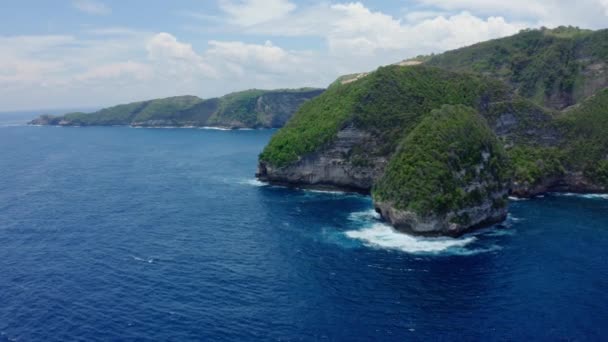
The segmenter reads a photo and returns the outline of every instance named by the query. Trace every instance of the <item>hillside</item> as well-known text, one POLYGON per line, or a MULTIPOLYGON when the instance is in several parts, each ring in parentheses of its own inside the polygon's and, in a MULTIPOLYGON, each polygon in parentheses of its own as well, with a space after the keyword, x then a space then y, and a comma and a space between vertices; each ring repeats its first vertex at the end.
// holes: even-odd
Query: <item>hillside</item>
POLYGON ((597 192, 608 190, 608 141, 605 134, 608 129, 608 90, 603 90, 562 112, 541 106, 508 85, 491 77, 469 72, 457 72, 421 64, 417 65, 383 67, 354 81, 334 83, 324 94, 305 104, 287 124, 274 136, 261 154, 257 177, 264 181, 292 186, 345 189, 373 194, 375 205, 382 216, 401 230, 428 235, 444 234, 457 235, 471 228, 497 221, 505 215, 507 193, 527 197, 550 191, 597 192))
POLYGON ((608 30, 593 31, 569 27, 561 27, 554 29, 524 30, 513 36, 489 41, 419 59, 426 64, 454 71, 479 73, 502 80, 513 87, 519 95, 532 100, 536 103, 554 109, 562 109, 580 102, 608 85, 608 30))
POLYGON ((322 93, 321 89, 302 88, 291 90, 250 90, 229 94, 222 97, 204 100, 194 96, 182 96, 138 102, 106 108, 93 113, 69 113, 62 116, 43 115, 29 124, 72 126, 92 126, 125 125, 150 127, 173 126, 207 126, 231 128, 274 128, 283 126, 286 122, 304 102, 322 93))
MULTIPOLYGON (((286 126, 275 135, 261 154, 258 176, 265 181, 301 186, 332 187, 345 188, 368 193, 382 174, 393 155, 409 134, 428 114, 446 104, 467 106, 475 109, 483 116, 497 136, 507 146, 515 146, 523 148, 550 148, 560 141, 562 133, 554 120, 554 113, 512 93, 502 82, 478 75, 458 73, 423 65, 402 67, 395 65, 381 68, 358 81, 332 86, 322 95, 304 105, 286 126)), ((529 168, 522 167, 521 173, 525 174, 529 168)))

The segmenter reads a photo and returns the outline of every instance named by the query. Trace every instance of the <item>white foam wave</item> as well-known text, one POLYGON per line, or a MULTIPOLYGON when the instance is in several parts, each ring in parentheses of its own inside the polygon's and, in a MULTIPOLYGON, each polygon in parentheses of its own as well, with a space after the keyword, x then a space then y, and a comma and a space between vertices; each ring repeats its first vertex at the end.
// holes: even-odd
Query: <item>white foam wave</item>
POLYGON ((152 263, 154 262, 154 259, 152 258, 146 259, 135 256, 132 256, 132 257, 134 260, 143 262, 152 263))
POLYGON ((351 193, 343 191, 333 190, 328 190, 314 189, 310 189, 302 188, 301 190, 308 192, 315 193, 325 194, 340 195, 350 195, 351 193))
POLYGON ((201 127, 198 129, 209 130, 213 130, 228 131, 233 130, 230 128, 222 127, 204 126, 205 127, 201 127))
POLYGON ((266 183, 254 178, 250 179, 247 179, 241 180, 240 179, 239 184, 246 185, 255 186, 257 187, 268 186, 268 183, 266 183))
POLYGON ((590 199, 608 199, 608 194, 590 194, 570 193, 552 193, 552 195, 557 196, 574 197, 590 199))
POLYGON ((459 254, 472 254, 478 251, 468 251, 463 248, 477 240, 475 237, 451 238, 446 237, 430 238, 416 237, 398 232, 388 225, 380 223, 375 223, 371 227, 358 230, 347 231, 345 234, 350 238, 360 240, 366 245, 371 247, 391 249, 414 254, 423 253, 436 254, 444 252, 455 252, 459 254))
POLYGON ((379 213, 377 213, 373 208, 369 210, 357 212, 354 212, 349 215, 349 220, 354 221, 359 221, 370 222, 375 220, 379 220, 381 218, 379 213))
POLYGON ((530 199, 528 198, 523 198, 511 196, 509 196, 509 200, 512 201, 525 201, 530 199))
POLYGON ((518 222, 522 220, 522 219, 511 214, 508 214, 507 219, 506 221, 509 222, 518 222))

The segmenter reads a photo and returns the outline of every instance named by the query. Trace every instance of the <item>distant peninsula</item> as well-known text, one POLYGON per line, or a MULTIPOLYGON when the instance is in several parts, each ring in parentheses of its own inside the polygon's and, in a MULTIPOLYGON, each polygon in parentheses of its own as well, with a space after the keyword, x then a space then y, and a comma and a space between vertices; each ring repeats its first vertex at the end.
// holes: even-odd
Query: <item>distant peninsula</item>
POLYGON ((92 113, 75 112, 59 116, 42 115, 28 123, 34 125, 77 126, 105 126, 126 125, 140 127, 217 127, 229 129, 250 128, 279 128, 285 124, 303 103, 321 94, 325 89, 307 88, 299 89, 261 90, 256 89, 232 93, 218 98, 204 99, 194 96, 181 96, 130 103, 102 109, 92 113))
POLYGON ((553 191, 576 192, 608 192, 608 30, 591 31, 572 27, 560 27, 555 29, 524 30, 513 36, 485 42, 437 55, 422 56, 380 68, 375 71, 341 77, 322 95, 304 104, 289 122, 275 134, 260 156, 257 177, 262 181, 289 186, 338 189, 370 193, 377 211, 398 230, 419 235, 460 235, 472 229, 500 222, 507 217, 509 196, 532 197, 553 191))

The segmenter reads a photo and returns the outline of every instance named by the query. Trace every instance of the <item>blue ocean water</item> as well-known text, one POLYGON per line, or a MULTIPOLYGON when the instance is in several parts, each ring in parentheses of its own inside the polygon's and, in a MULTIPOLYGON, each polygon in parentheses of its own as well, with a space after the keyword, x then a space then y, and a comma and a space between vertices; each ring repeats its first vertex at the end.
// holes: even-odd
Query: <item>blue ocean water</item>
POLYGON ((197 129, 65 128, 0 125, 0 341, 212 340, 217 341, 282 340, 404 341, 457 340, 603 340, 608 336, 608 198, 601 196, 552 195, 541 199, 512 202, 510 220, 499 226, 457 239, 419 239, 397 234, 377 219, 366 196, 293 190, 262 185, 253 179, 257 155, 275 131, 218 131, 197 129))

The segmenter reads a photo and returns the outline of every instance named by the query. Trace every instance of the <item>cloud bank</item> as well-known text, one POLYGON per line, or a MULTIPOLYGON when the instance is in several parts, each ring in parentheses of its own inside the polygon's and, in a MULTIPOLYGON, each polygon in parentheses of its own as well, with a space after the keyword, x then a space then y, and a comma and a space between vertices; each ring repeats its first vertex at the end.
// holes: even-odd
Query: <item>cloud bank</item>
MULTIPOLYGON (((57 35, 28 35, 0 36, 0 90, 4 95, 0 100, 0 110, 15 109, 76 106, 98 106, 157 97, 190 94, 208 97, 246 88, 273 88, 311 86, 326 86, 341 74, 371 70, 379 66, 421 54, 436 53, 489 39, 511 35, 526 27, 551 26, 566 24, 601 27, 608 18, 608 0, 582 0, 577 2, 558 0, 513 0, 508 2, 491 0, 417 0, 393 14, 372 9, 361 2, 325 2, 301 4, 286 0, 219 0, 216 15, 199 15, 195 8, 190 12, 182 10, 174 14, 202 31, 218 32, 218 39, 184 41, 184 31, 170 32, 145 31, 127 27, 87 27, 80 31, 57 35), (312 40, 318 44, 306 44, 312 40)), ((71 5, 87 14, 111 16, 112 10, 101 2, 89 0, 74 0, 71 5)))

